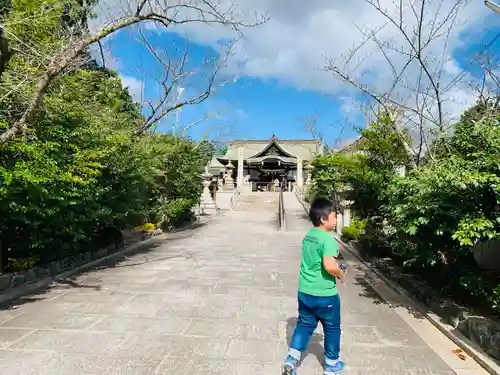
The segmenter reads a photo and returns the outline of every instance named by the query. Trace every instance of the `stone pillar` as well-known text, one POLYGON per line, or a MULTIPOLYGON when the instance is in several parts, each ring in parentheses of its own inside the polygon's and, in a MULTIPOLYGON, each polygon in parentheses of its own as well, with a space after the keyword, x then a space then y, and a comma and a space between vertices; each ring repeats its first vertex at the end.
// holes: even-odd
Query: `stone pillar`
POLYGON ((210 188, 212 177, 208 170, 208 166, 205 166, 205 171, 202 175, 203 181, 203 191, 201 195, 200 204, 200 215, 207 214, 215 214, 217 210, 217 207, 211 196, 210 192, 210 188))
POLYGON ((309 190, 312 184, 312 180, 311 175, 314 168, 312 165, 308 165, 307 170, 307 176, 306 180, 305 185, 306 190, 309 190))
POLYGON ((401 176, 404 177, 406 174, 406 167, 404 166, 400 166, 402 167, 397 167, 396 169, 396 173, 401 176))
POLYGON ((241 191, 243 183, 244 177, 244 166, 243 151, 243 147, 239 145, 238 152, 238 157, 237 176, 237 188, 240 192, 241 191))
POLYGON ((297 187, 299 190, 299 192, 302 192, 303 184, 303 162, 301 158, 299 156, 297 159, 297 170, 296 183, 297 187))
POLYGON ((339 212, 336 217, 336 232, 340 235, 341 235, 343 226, 343 215, 339 212))
POLYGON ((343 226, 350 226, 351 222, 351 210, 348 206, 344 206, 343 222, 343 226))
POLYGON ((226 166, 225 181, 224 190, 229 191, 235 190, 234 189, 234 181, 232 176, 234 168, 234 167, 231 161, 229 160, 228 164, 226 166))

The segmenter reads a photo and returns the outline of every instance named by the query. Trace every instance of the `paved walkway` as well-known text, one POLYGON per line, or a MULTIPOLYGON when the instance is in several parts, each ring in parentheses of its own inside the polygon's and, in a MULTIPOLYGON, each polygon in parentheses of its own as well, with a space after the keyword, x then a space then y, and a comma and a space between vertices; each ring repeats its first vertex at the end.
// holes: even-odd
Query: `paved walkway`
MULTIPOLYGON (((11 309, 0 311, 0 375, 147 375, 152 374, 185 375, 235 374, 242 375, 277 375, 295 324, 297 279, 303 223, 295 222, 289 232, 277 232, 276 194, 243 196, 236 209, 214 219, 200 228, 172 235, 170 239, 151 251, 136 255, 115 266, 93 271, 74 280, 57 284, 49 291, 23 300, 11 309)), ((352 273, 350 283, 340 288, 343 304, 343 335, 342 354, 349 367, 348 374, 386 374, 391 375, 414 374, 455 374, 445 362, 430 348, 401 315, 399 311, 378 298, 361 280, 363 274, 354 260, 347 258, 352 273)), ((322 358, 322 337, 319 331, 315 336, 300 373, 304 375, 321 373, 319 362, 322 358)))

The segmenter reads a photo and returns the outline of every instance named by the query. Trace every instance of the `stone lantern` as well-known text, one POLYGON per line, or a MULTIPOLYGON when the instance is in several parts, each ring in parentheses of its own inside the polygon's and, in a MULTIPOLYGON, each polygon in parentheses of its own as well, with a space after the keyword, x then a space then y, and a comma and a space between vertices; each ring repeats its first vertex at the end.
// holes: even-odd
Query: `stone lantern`
POLYGON ((224 190, 228 190, 229 191, 234 190, 234 181, 233 176, 232 178, 234 168, 235 168, 231 161, 232 160, 229 160, 227 165, 226 166, 226 170, 225 181, 224 190))
POLYGON ((203 179, 203 190, 200 201, 200 214, 215 214, 217 210, 216 205, 210 193, 210 187, 212 179, 212 175, 208 172, 208 166, 205 166, 205 171, 201 176, 203 179))
POLYGON ((305 183, 306 190, 309 190, 312 184, 312 172, 314 168, 314 166, 309 164, 307 168, 307 177, 305 183))

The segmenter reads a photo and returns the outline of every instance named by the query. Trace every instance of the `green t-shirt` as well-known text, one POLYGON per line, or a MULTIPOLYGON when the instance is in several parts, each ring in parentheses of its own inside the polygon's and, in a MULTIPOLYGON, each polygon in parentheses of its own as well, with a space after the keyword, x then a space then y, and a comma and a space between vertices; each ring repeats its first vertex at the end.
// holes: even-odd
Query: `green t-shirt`
POLYGON ((308 231, 302 242, 302 260, 299 279, 299 291, 303 293, 315 296, 324 297, 334 296, 338 294, 335 277, 327 273, 323 266, 322 260, 323 256, 328 256, 337 257, 339 254, 339 246, 330 233, 320 228, 315 227, 308 231))

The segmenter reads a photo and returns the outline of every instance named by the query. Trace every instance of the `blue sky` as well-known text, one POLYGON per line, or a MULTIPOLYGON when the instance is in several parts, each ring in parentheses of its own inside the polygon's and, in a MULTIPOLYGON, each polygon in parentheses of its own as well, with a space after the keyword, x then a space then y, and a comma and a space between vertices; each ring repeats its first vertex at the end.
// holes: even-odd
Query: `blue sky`
MULTIPOLYGON (((317 116, 317 129, 330 145, 356 137, 354 126, 363 126, 364 119, 357 110, 352 110, 352 101, 358 98, 356 93, 336 87, 327 95, 324 85, 312 84, 319 74, 311 64, 305 69, 294 72, 285 64, 282 70, 271 69, 271 74, 261 67, 257 69, 248 69, 238 74, 238 80, 222 87, 218 83, 214 95, 199 105, 184 107, 180 114, 179 127, 187 125, 209 113, 214 112, 218 113, 217 117, 208 119, 192 128, 188 134, 197 139, 205 135, 212 139, 226 142, 232 139, 268 139, 274 134, 279 138, 286 139, 311 138, 311 133, 305 129, 306 118, 317 116)), ((136 41, 137 35, 133 30, 126 30, 115 35, 112 40, 107 41, 107 46, 116 62, 114 66, 126 83, 131 81, 130 90, 137 96, 140 89, 140 81, 144 82, 143 91, 144 98, 154 101, 158 96, 156 80, 161 78, 164 70, 142 43, 136 41)), ((157 51, 167 51, 175 57, 180 57, 180 52, 186 45, 189 50, 188 70, 201 65, 206 55, 216 56, 215 51, 209 46, 214 43, 204 42, 195 43, 172 33, 159 33, 147 28, 144 32, 149 44, 157 51)), ((477 27, 477 23, 463 29, 449 54, 454 58, 455 69, 459 70, 468 66, 471 55, 480 50, 500 32, 500 24, 496 22, 498 26, 485 28, 477 27)), ((186 96, 203 90, 205 83, 203 74, 198 73, 183 84, 186 96)), ((171 131, 176 116, 173 114, 161 122, 157 130, 166 132, 171 131)), ((498 21, 500 17, 492 14, 486 14, 487 23, 498 21)), ((498 55, 500 48, 500 40, 489 49, 498 55)), ((254 52, 255 61, 261 61, 260 51, 254 52)), ((219 80, 233 80, 236 72, 219 80)), ((292 60, 289 65, 295 67, 298 59, 291 56, 292 60)), ((260 44, 253 44, 252 49, 258 48, 260 44)), ((290 46, 286 52, 290 55, 290 46)))
MULTIPOLYGON (((221 132, 223 138, 234 139, 267 139, 274 135, 283 139, 312 139, 311 131, 306 130, 306 119, 316 115, 318 119, 318 127, 322 136, 331 140, 341 138, 353 138, 356 134, 351 125, 344 126, 344 116, 338 102, 332 97, 325 94, 295 87, 289 83, 273 78, 254 78, 242 76, 218 89, 214 95, 199 105, 188 106, 182 109, 179 116, 180 126, 190 124, 203 116, 208 112, 219 112, 218 118, 210 118, 192 128, 188 135, 198 139, 207 133, 209 138, 217 138, 221 132)), ((122 76, 135 78, 144 82, 143 94, 145 98, 153 99, 157 96, 155 80, 160 78, 164 70, 142 43, 127 30, 116 35, 110 44, 113 56, 117 60, 116 69, 122 76), (144 74, 156 76, 154 79, 144 78, 144 74)), ((150 46, 160 49, 175 45, 175 48, 188 47, 192 66, 201 63, 207 54, 218 55, 212 48, 187 41, 175 34, 144 30, 150 46)), ((160 123, 158 131, 170 132, 177 117, 173 114, 160 123)), ((194 93, 204 88, 207 81, 201 79, 190 88, 194 93)), ((223 78, 219 81, 225 81, 233 77, 223 78)), ((175 52, 178 58, 181 53, 175 52)))

